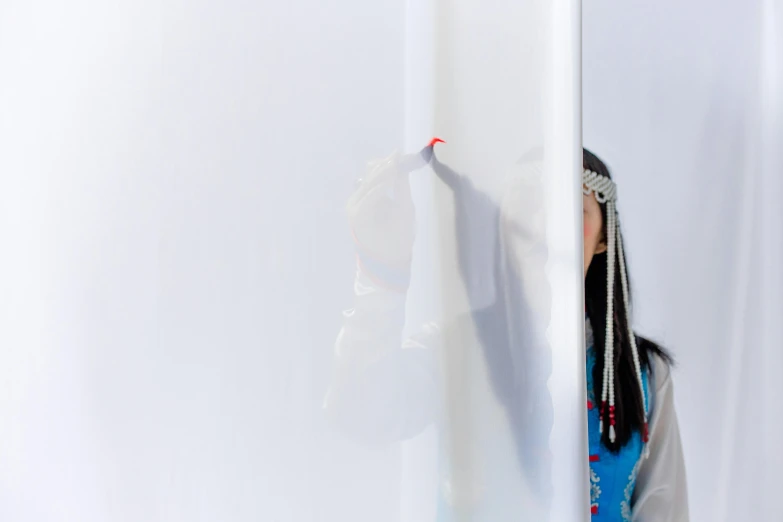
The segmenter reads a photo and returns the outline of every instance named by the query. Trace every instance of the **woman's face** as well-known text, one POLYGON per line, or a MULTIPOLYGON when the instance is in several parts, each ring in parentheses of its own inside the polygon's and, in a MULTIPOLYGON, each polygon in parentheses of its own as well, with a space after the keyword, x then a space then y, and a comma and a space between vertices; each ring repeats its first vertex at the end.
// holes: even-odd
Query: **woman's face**
POLYGON ((603 231, 603 220, 600 206, 595 197, 594 192, 589 195, 583 195, 584 249, 584 276, 586 276, 589 266, 594 256, 602 253, 606 251, 606 244, 603 231))

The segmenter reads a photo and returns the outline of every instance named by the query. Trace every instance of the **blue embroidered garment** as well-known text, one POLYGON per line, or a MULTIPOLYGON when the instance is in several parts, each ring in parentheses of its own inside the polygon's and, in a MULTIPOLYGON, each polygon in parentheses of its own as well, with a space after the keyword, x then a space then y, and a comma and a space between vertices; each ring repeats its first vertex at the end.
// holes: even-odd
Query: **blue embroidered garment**
MULTIPOLYGON (((634 432, 630 440, 617 454, 613 454, 601 444, 599 408, 593 392, 593 369, 596 362, 596 358, 590 335, 588 335, 587 363, 588 415, 589 448, 590 460, 590 491, 592 520, 604 522, 631 521, 631 501, 639 468, 644 460, 641 456, 643 445, 640 432, 634 432)), ((643 386, 645 396, 649 402, 647 371, 644 371, 643 386)))

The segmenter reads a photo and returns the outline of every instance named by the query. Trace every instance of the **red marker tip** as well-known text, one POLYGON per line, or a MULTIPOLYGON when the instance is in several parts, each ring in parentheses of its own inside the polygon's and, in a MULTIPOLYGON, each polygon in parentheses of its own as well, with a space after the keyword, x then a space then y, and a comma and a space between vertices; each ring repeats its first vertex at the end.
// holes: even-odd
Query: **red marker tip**
POLYGON ((446 143, 445 141, 437 137, 433 137, 431 141, 429 142, 428 146, 431 147, 435 147, 433 146, 437 143, 446 143))

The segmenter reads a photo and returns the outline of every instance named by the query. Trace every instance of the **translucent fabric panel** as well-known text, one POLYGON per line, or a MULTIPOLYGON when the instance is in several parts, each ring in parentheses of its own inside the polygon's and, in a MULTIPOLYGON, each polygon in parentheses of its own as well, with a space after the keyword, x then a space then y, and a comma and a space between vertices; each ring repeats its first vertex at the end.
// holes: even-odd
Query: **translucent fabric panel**
POLYGON ((2 269, 0 273, 0 519, 18 521, 428 521, 579 520, 589 516, 586 444, 582 285, 579 3, 431 1, 158 2, 5 1, 0 9, 0 144, 2 269), (429 147, 433 135, 446 141, 429 147))

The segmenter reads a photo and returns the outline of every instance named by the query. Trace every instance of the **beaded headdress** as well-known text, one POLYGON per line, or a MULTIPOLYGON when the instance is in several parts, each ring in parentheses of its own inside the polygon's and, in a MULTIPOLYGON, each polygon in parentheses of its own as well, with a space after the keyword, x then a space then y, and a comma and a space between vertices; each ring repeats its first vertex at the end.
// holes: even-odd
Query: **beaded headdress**
POLYGON ((615 443, 615 393, 614 384, 615 380, 614 335, 614 289, 616 264, 619 260, 619 268, 623 300, 633 361, 643 403, 643 427, 642 438, 645 445, 648 441, 648 405, 644 392, 641 368, 636 339, 631 327, 628 284, 621 233, 620 235, 616 204, 617 191, 615 183, 609 178, 590 170, 585 169, 582 178, 584 195, 594 194, 598 202, 606 205, 607 255, 607 303, 603 377, 600 416, 600 430, 603 434, 604 424, 604 415, 608 406, 609 422, 609 440, 615 443))

